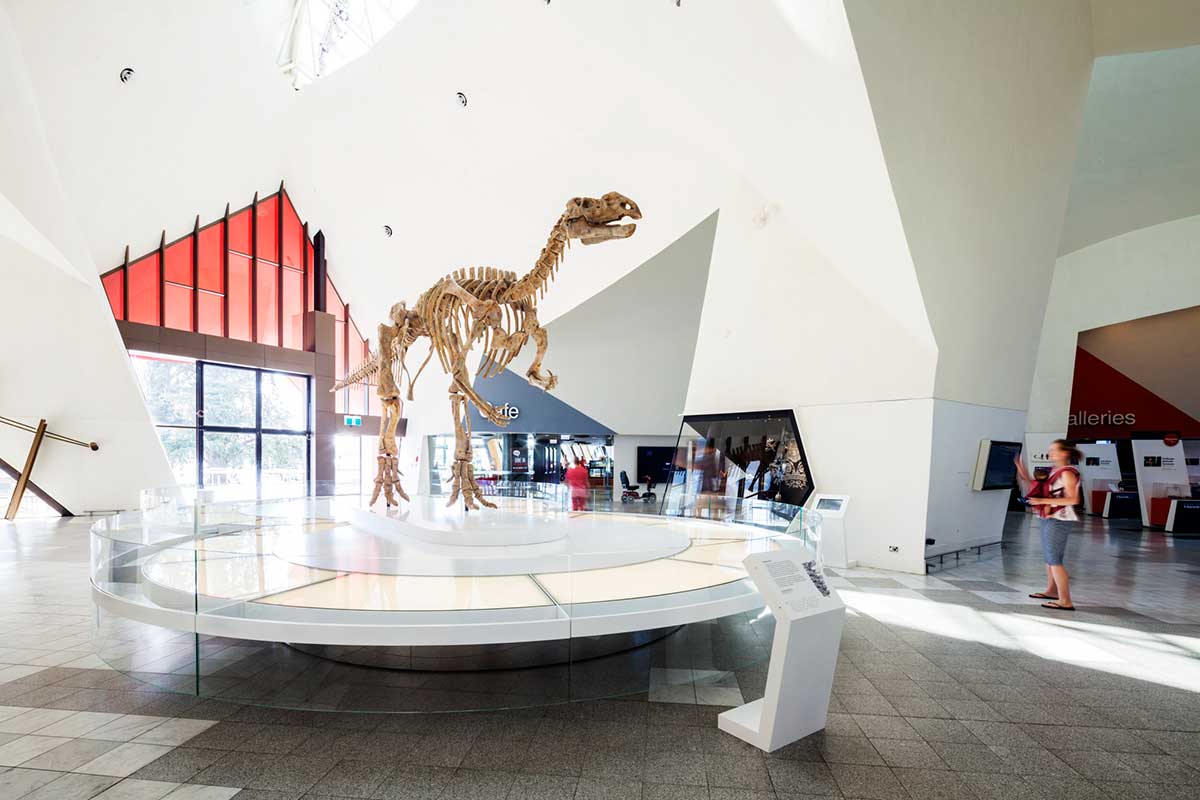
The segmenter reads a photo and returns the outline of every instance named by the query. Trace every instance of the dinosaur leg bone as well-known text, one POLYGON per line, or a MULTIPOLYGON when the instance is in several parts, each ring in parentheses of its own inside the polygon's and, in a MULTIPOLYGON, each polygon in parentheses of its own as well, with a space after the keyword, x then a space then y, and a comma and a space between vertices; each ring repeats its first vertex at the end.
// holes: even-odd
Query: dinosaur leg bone
POLYGON ((450 389, 450 402, 456 440, 455 456, 451 471, 451 490, 447 506, 451 506, 461 497, 465 510, 478 509, 480 503, 489 509, 497 506, 485 498, 474 477, 472 460, 470 420, 466 394, 461 391, 461 386, 456 378, 450 389))
POLYGON ((531 309, 526 312, 524 324, 524 331, 534 340, 536 347, 536 354, 530 366, 526 372, 526 376, 529 383, 548 391, 556 388, 558 377, 548 370, 543 375, 542 370, 542 361, 548 347, 548 335, 538 322, 535 310, 531 309))
POLYGON ((388 507, 398 505, 396 495, 406 501, 410 499, 400 483, 400 472, 398 468, 398 454, 395 437, 395 433, 400 419, 400 402, 398 397, 381 397, 382 413, 380 426, 379 449, 377 459, 377 473, 374 483, 374 488, 369 505, 374 505, 382 490, 388 507))

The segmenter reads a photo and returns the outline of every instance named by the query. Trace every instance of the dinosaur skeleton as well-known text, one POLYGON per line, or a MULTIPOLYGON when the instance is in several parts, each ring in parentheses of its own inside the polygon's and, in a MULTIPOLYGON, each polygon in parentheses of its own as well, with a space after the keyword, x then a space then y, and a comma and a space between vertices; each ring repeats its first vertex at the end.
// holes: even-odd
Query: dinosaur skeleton
POLYGON ((379 346, 360 367, 334 386, 333 392, 377 374, 377 392, 383 407, 379 442, 378 469, 371 506, 383 491, 389 505, 395 505, 393 492, 408 500, 400 484, 395 437, 400 411, 400 387, 407 377, 409 401, 415 382, 434 352, 451 380, 449 396, 456 441, 448 506, 461 499, 466 509, 496 506, 485 498, 475 478, 471 459, 469 401, 484 418, 503 428, 509 420, 474 390, 465 363, 474 345, 482 343, 478 377, 496 376, 512 362, 531 338, 537 351, 525 375, 531 384, 550 391, 557 385, 557 376, 541 367, 548 344, 547 332, 539 324, 535 306, 554 278, 571 238, 587 245, 631 237, 637 226, 620 220, 642 218, 637 204, 615 191, 600 198, 572 198, 555 224, 533 268, 519 279, 516 273, 491 267, 462 268, 438 280, 409 310, 403 302, 391 307, 390 322, 379 325, 379 346), (409 347, 423 336, 430 340, 430 352, 415 375, 409 375, 404 360, 409 347))

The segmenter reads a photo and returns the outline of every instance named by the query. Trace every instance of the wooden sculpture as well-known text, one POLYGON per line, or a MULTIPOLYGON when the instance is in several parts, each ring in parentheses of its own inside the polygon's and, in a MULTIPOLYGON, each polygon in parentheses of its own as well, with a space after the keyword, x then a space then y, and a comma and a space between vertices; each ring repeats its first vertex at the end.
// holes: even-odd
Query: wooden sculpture
POLYGON ((410 401, 414 383, 434 352, 451 380, 449 395, 456 442, 448 506, 461 498, 466 510, 496 506, 485 498, 474 477, 471 454, 471 429, 467 402, 473 403, 483 417, 503 428, 509 420, 474 390, 465 363, 474 345, 482 340, 482 353, 477 375, 485 378, 501 373, 532 337, 537 354, 525 374, 531 384, 551 391, 557 384, 557 376, 541 367, 549 339, 537 320, 536 305, 554 277, 571 238, 588 245, 629 237, 637 230, 634 223, 620 224, 624 218, 641 219, 637 203, 614 191, 599 198, 572 198, 551 230, 549 238, 532 270, 520 278, 513 272, 490 267, 464 268, 444 277, 422 294, 411 311, 401 302, 391 308, 389 323, 379 325, 379 346, 363 365, 334 386, 333 392, 377 373, 378 394, 383 406, 379 443, 378 468, 371 506, 383 491, 389 505, 395 505, 393 491, 408 500, 401 486, 396 453, 395 433, 400 411, 400 387, 407 375, 410 401), (409 375, 403 363, 408 349, 420 337, 430 338, 430 354, 415 375, 409 375))

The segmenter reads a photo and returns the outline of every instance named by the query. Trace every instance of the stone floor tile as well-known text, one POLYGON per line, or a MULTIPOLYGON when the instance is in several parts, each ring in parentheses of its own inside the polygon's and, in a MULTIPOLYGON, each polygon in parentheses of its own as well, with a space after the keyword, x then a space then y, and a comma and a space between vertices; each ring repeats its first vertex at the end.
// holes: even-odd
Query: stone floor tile
POLYGON ((341 761, 322 777, 311 789, 312 793, 339 797, 370 798, 394 770, 394 764, 347 760, 341 761))
POLYGON ((120 743, 100 740, 72 739, 21 764, 27 768, 45 769, 69 772, 107 752, 118 747, 120 743))
POLYGON ((841 763, 867 765, 883 765, 884 762, 868 738, 823 736, 817 742, 817 746, 822 756, 828 764, 841 763))
POLYGON ((18 768, 0 768, 0 798, 21 798, 40 787, 53 781, 64 773, 42 770, 18 768))
POLYGON ((853 718, 864 735, 872 739, 879 739, 883 738, 898 739, 920 740, 922 737, 912 725, 902 717, 894 716, 866 715, 854 714, 853 718))
POLYGON ((573 800, 579 779, 574 777, 554 775, 538 775, 520 774, 515 779, 507 800, 573 800))
POLYGON ((22 800, 89 800, 110 786, 117 782, 117 778, 98 775, 67 773, 44 785, 23 797, 22 800))
POLYGON ((640 800, 642 791, 642 784, 638 782, 607 782, 591 780, 580 780, 576 790, 575 800, 640 800))
POLYGON ((648 752, 644 763, 641 780, 650 783, 707 786, 706 763, 706 755, 698 753, 673 752, 648 752))
POLYGON ((77 767, 77 771, 92 774, 119 777, 127 777, 171 750, 168 746, 123 742, 116 747, 77 767))
POLYGON ((948 767, 926 742, 919 740, 915 741, 896 739, 875 739, 872 743, 887 766, 894 767, 929 769, 947 769, 948 767))
POLYGON ((786 793, 817 795, 838 795, 840 791, 828 765, 807 762, 778 760, 767 760, 767 769, 777 793, 786 793))
POLYGON ((1064 777, 1078 776, 1076 772, 1053 752, 1042 747, 1024 748, 1015 748, 993 745, 988 747, 1007 764, 1011 773, 1023 775, 1046 775, 1064 777))
POLYGON ((869 800, 907 800, 908 794, 904 787, 888 767, 844 764, 832 764, 830 768, 840 790, 847 797, 869 800))
POLYGON ((179 787, 178 783, 170 782, 152 781, 126 778, 113 785, 96 796, 93 800, 161 800, 179 787))
POLYGON ((224 755, 225 751, 182 746, 173 749, 141 768, 130 776, 141 779, 171 781, 182 783, 188 781, 199 772, 211 765, 224 755))
POLYGON ((952 770, 959 771, 1012 773, 1015 768, 982 743, 936 742, 931 742, 930 746, 952 770))
POLYGON ((896 768, 892 771, 913 800, 963 800, 973 797, 973 793, 959 773, 950 771, 908 768, 896 768))
POLYGON ((760 791, 772 791, 772 784, 763 758, 758 755, 727 755, 707 754, 704 759, 708 786, 745 789, 760 791))

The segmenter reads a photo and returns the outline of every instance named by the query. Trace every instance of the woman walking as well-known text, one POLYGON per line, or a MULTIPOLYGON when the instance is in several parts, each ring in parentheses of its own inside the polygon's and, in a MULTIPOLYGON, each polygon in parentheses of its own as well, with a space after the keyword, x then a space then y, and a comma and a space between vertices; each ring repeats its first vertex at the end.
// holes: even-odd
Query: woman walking
POLYGON ((1050 446, 1048 455, 1054 466, 1048 477, 1035 485, 1023 463, 1017 458, 1018 473, 1024 486, 1031 486, 1026 499, 1040 517, 1041 539, 1048 580, 1046 591, 1030 594, 1031 598, 1048 600, 1041 606, 1048 609, 1070 611, 1074 609, 1069 586, 1069 576, 1063 563, 1063 559, 1068 538, 1079 518, 1076 508, 1080 501, 1080 483, 1078 470, 1072 464, 1077 463, 1082 453, 1066 440, 1058 439, 1050 446))
POLYGON ((586 505, 589 492, 589 472, 582 459, 576 456, 573 466, 566 470, 564 481, 569 487, 573 511, 581 511, 586 510, 586 505))

